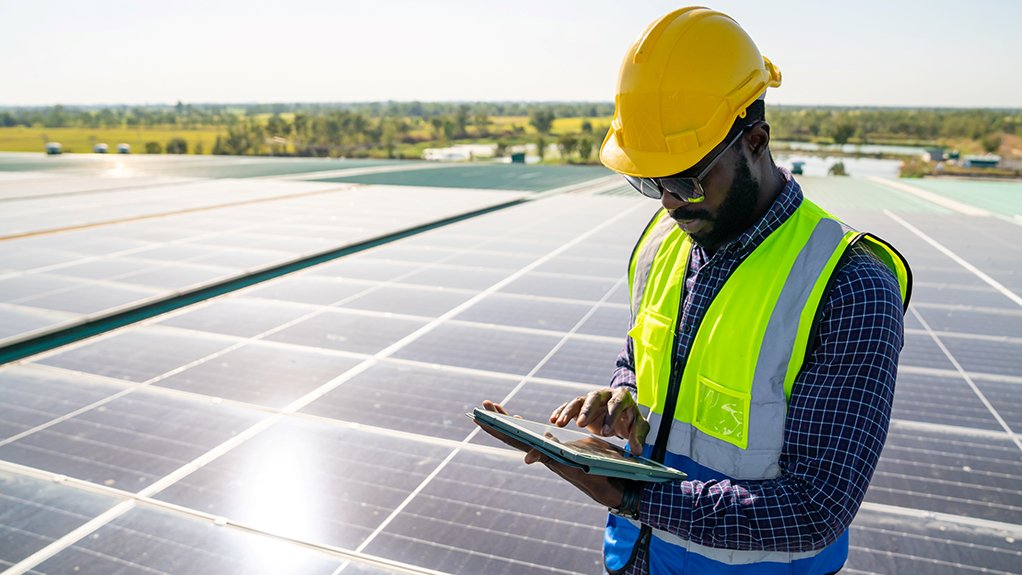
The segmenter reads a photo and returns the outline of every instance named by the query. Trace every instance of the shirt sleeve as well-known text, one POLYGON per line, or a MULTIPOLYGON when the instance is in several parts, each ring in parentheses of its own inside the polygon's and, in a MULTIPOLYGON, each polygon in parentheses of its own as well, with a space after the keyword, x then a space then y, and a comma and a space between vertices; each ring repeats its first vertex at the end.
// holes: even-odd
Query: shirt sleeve
POLYGON ((887 436, 899 354, 902 347, 904 314, 898 284, 893 274, 863 247, 855 246, 841 269, 824 307, 813 350, 795 381, 786 415, 784 443, 779 461, 781 473, 776 479, 756 481, 686 481, 646 485, 641 497, 640 520, 653 527, 671 532, 701 545, 730 549, 798 552, 819 549, 835 541, 850 524, 863 499, 887 436))
POLYGON ((621 387, 626 387, 634 392, 636 389, 636 377, 634 368, 633 349, 632 341, 630 337, 626 337, 626 342, 617 358, 614 371, 611 380, 610 387, 614 389, 621 387))

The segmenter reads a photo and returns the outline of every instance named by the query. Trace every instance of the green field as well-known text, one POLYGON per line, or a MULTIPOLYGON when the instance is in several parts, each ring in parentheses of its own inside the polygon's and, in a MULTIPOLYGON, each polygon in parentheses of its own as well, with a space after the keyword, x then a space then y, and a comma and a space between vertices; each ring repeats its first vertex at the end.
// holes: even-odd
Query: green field
POLYGON ((144 153, 145 142, 154 141, 165 147, 168 141, 176 137, 182 138, 188 142, 188 149, 190 154, 201 141, 205 154, 211 153, 218 131, 214 128, 187 130, 170 128, 134 129, 104 128, 51 128, 18 126, 0 128, 0 151, 43 152, 45 142, 60 142, 65 153, 90 153, 95 143, 106 143, 111 153, 115 153, 117 144, 126 143, 130 145, 133 153, 144 153))

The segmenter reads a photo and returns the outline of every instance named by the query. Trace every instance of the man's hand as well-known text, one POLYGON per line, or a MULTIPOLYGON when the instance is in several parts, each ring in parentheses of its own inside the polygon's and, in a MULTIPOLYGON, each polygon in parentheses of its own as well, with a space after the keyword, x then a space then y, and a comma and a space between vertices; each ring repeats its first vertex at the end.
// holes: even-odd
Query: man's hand
MULTIPOLYGON (((527 445, 495 430, 477 423, 483 430, 511 447, 526 452, 525 463, 530 464, 539 462, 586 494, 597 502, 607 507, 616 508, 621 505, 624 493, 624 480, 595 475, 589 475, 579 469, 558 463, 539 451, 531 448, 527 445)), ((510 414, 499 404, 485 399, 483 406, 486 410, 506 415, 510 414)))
POLYGON ((638 455, 642 454, 642 446, 649 429, 649 424, 641 414, 638 407, 628 389, 623 387, 618 389, 604 388, 592 391, 586 395, 574 398, 554 410, 550 417, 550 422, 562 428, 573 418, 580 427, 584 427, 597 436, 616 436, 627 440, 632 453, 638 455))

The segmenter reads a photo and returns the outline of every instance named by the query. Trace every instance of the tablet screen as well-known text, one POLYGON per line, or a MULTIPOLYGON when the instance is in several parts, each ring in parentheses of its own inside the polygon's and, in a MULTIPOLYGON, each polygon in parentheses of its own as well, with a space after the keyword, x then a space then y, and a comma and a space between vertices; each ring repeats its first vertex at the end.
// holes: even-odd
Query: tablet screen
POLYGON ((490 420, 498 427, 515 429, 519 438, 524 433, 534 438, 531 443, 538 443, 538 439, 544 440, 549 444, 554 444, 564 450, 590 458, 633 468, 638 472, 658 471, 682 477, 682 473, 647 459, 634 456, 618 446, 588 433, 480 410, 476 409, 474 416, 484 420, 490 420))

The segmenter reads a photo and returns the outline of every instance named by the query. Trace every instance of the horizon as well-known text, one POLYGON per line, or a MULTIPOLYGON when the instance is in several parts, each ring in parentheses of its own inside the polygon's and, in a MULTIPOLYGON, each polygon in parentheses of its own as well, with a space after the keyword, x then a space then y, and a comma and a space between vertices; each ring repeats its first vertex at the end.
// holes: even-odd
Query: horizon
MULTIPOLYGON (((264 0, 182 0, 171 7, 127 0, 111 0, 98 5, 69 2, 41 3, 0 1, 0 18, 13 25, 0 39, 0 50, 8 55, 0 107, 160 105, 165 102, 241 103, 328 102, 612 102, 621 56, 645 26, 681 3, 649 0, 624 8, 612 0, 568 1, 521 0, 511 10, 501 5, 460 0, 359 2, 293 0, 285 9, 264 0)), ((865 0, 854 5, 777 0, 766 5, 752 0, 720 0, 713 7, 735 18, 784 74, 784 85, 767 93, 769 103, 800 106, 1015 109, 1022 100, 1022 79, 1014 73, 1013 55, 1022 52, 1022 41, 1013 28, 1022 18, 1022 3, 1005 0, 980 0, 965 10, 949 0, 897 2, 865 0)))
MULTIPOLYGON (((220 102, 183 102, 107 103, 73 103, 57 102, 50 104, 24 105, 14 105, 0 104, 0 110, 29 109, 47 109, 59 106, 67 109, 118 108, 174 108, 179 103, 186 106, 351 106, 386 104, 409 104, 413 103, 430 104, 470 105, 479 104, 518 104, 534 106, 551 105, 580 105, 584 104, 605 105, 613 105, 613 101, 587 100, 401 100, 390 99, 384 100, 338 101, 250 101, 220 102)), ((1022 112, 1022 106, 952 106, 898 105, 814 104, 768 103, 768 108, 810 108, 833 109, 869 109, 880 110, 889 109, 931 111, 954 111, 977 110, 1015 112, 1022 112)))

